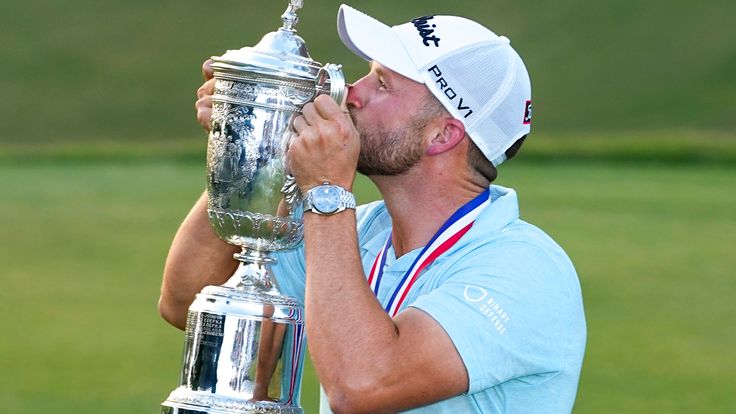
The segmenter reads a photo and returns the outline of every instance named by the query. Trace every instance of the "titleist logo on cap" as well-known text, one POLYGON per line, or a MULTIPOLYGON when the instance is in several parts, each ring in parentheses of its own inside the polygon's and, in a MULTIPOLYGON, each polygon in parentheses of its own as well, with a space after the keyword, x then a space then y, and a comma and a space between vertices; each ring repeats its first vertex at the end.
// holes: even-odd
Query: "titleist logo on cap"
POLYGON ((430 25, 429 20, 433 20, 434 16, 425 16, 416 18, 411 21, 414 25, 418 31, 423 40, 423 44, 428 47, 430 46, 430 41, 434 42, 434 46, 438 47, 441 39, 433 35, 435 26, 437 25, 433 24, 430 25))

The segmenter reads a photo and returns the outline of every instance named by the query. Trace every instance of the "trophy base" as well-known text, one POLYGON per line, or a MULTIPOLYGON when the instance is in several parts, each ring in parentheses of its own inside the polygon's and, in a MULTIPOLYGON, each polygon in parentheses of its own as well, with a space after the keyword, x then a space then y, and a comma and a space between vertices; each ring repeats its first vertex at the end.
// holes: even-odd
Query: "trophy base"
POLYGON ((161 414, 208 414, 208 412, 197 409, 190 409, 178 407, 168 406, 162 406, 161 414))
POLYGON ((293 298, 263 292, 258 289, 244 290, 221 286, 208 286, 199 293, 189 309, 180 384, 161 405, 161 414, 304 414, 299 404, 300 386, 304 348, 302 310, 293 298))
POLYGON ((272 402, 232 399, 214 396, 204 397, 195 392, 188 391, 180 389, 174 392, 161 406, 161 414, 303 414, 303 410, 299 407, 295 406, 285 406, 272 402))
POLYGON ((161 414, 227 414, 231 413, 246 414, 276 414, 283 413, 279 410, 261 409, 249 411, 215 411, 209 410, 193 409, 178 407, 166 406, 162 406, 161 414))
POLYGON ((249 414, 276 414, 283 412, 278 410, 260 409, 251 411, 203 411, 199 409, 191 409, 178 407, 162 406, 161 414, 224 414, 228 413, 249 414))

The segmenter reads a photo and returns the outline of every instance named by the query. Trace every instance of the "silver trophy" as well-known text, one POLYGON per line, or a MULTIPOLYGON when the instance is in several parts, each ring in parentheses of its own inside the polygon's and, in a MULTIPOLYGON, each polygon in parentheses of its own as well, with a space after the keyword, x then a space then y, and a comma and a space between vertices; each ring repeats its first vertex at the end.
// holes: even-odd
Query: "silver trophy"
POLYGON ((305 105, 320 94, 328 94, 342 106, 345 96, 345 82, 340 66, 331 64, 323 66, 311 59, 304 42, 295 32, 296 12, 304 3, 300 0, 292 0, 282 17, 283 27, 265 36, 256 46, 227 51, 223 56, 213 58, 215 90, 207 156, 208 214, 216 234, 229 243, 243 248, 234 258, 241 262, 229 285, 205 287, 196 297, 188 312, 180 384, 162 405, 162 414, 245 413, 303 413, 299 403, 304 351, 303 310, 295 299, 280 294, 269 267, 276 261, 271 252, 295 247, 302 240, 303 230, 301 195, 292 178, 285 173, 285 154, 292 132, 291 123, 305 105))

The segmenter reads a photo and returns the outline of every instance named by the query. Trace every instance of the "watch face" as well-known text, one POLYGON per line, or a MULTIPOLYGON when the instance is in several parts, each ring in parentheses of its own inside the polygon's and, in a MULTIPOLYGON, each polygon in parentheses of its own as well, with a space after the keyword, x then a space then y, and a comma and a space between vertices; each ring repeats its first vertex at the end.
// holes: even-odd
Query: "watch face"
POLYGON ((313 192, 312 203, 315 209, 322 213, 331 213, 336 211, 340 204, 340 192, 335 186, 320 186, 313 192))

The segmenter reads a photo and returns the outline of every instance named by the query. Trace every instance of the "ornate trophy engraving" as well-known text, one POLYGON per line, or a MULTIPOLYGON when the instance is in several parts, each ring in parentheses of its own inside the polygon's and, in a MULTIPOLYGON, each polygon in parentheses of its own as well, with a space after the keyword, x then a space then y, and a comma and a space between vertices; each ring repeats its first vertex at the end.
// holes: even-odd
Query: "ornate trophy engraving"
POLYGON ((304 105, 320 94, 328 94, 341 105, 345 97, 345 83, 340 66, 329 64, 322 66, 310 58, 304 42, 295 32, 296 12, 303 4, 301 0, 292 0, 282 17, 283 27, 265 36, 256 46, 227 51, 223 56, 214 58, 215 91, 207 157, 208 211, 210 221, 217 235, 228 243, 242 247, 242 251, 234 256, 240 263, 232 279, 238 281, 237 286, 208 286, 199 293, 189 309, 187 323, 180 384, 162 405, 162 414, 302 413, 299 401, 304 347, 302 309, 295 299, 280 294, 269 267, 276 261, 271 252, 295 247, 302 239, 302 198, 292 178, 285 175, 284 155, 291 133, 291 122, 304 105))

